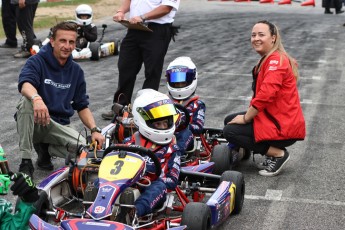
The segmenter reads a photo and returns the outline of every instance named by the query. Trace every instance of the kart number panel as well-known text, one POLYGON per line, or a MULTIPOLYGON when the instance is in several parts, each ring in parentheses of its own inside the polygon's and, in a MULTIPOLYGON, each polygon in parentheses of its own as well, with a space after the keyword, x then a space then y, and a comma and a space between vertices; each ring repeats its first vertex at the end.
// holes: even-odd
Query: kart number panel
POLYGON ((99 178, 108 181, 114 181, 134 178, 138 173, 139 172, 143 170, 145 162, 144 161, 140 156, 130 155, 128 155, 124 158, 120 158, 119 155, 114 155, 108 154, 106 158, 104 159, 103 160, 100 166, 99 174, 99 178))

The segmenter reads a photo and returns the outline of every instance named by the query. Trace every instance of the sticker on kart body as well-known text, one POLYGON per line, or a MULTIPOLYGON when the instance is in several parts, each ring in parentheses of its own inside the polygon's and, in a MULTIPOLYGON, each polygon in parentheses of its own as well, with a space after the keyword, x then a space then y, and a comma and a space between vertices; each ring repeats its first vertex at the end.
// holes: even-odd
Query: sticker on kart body
POLYGON ((97 206, 96 208, 95 206, 94 212, 97 214, 103 213, 105 209, 105 207, 101 206, 97 206))
POLYGON ((92 222, 86 222, 83 224, 88 225, 98 226, 107 227, 111 226, 111 225, 106 223, 92 222))
POLYGON ((101 163, 99 171, 99 177, 108 181, 113 181, 128 178, 133 178, 138 172, 142 167, 144 163, 144 161, 139 158, 135 156, 128 155, 124 158, 121 158, 117 155, 107 155, 109 156, 105 157, 101 163))

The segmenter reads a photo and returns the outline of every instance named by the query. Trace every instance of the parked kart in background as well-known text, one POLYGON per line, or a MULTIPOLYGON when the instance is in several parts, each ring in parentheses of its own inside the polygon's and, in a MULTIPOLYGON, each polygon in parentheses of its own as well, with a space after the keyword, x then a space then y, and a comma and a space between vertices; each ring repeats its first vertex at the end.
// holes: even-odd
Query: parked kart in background
POLYGON ((122 207, 134 207, 133 203, 121 203, 121 196, 125 196, 123 192, 129 188, 133 190, 136 197, 140 196, 140 187, 150 185, 150 181, 146 179, 144 184, 142 177, 145 173, 147 160, 154 162, 157 177, 161 174, 161 168, 159 160, 150 150, 137 146, 113 145, 101 150, 95 149, 96 143, 78 149, 76 158, 73 162, 67 157, 68 166, 60 168, 44 179, 38 186, 41 194, 47 194, 46 199, 41 202, 38 208, 38 215, 33 215, 30 219, 30 229, 37 229, 157 229, 187 229, 206 230, 223 223, 230 214, 236 214, 240 213, 243 205, 245 189, 245 184, 243 176, 240 172, 226 171, 221 176, 200 172, 193 170, 181 169, 178 185, 175 190, 168 192, 166 201, 162 206, 154 210, 153 213, 139 218, 135 217, 128 223, 120 223, 118 218, 122 207), (59 226, 51 224, 53 219, 59 226))
MULTIPOLYGON (((73 50, 72 55, 74 60, 93 60, 98 61, 101 57, 105 57, 119 54, 120 46, 120 40, 118 39, 114 39, 113 41, 107 42, 103 42, 105 31, 108 25, 104 24, 102 26, 102 32, 101 36, 99 40, 95 42, 88 42, 87 47, 82 49, 77 48, 73 50)), ((46 39, 42 42, 38 39, 35 40, 35 43, 30 50, 31 55, 34 55, 39 52, 40 48, 50 42, 50 38, 52 35, 52 31, 50 31, 49 34, 46 39)), ((74 22, 73 20, 70 22, 74 22)))

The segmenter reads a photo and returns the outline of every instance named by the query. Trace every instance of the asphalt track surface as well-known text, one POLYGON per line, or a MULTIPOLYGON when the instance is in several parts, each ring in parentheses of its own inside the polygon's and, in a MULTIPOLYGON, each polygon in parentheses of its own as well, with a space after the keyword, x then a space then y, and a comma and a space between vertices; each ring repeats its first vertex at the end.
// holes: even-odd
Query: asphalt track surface
MULTIPOLYGON (((275 177, 261 177, 252 160, 244 161, 235 169, 244 173, 246 185, 245 201, 242 212, 238 215, 229 217, 218 229, 263 229, 267 230, 288 229, 330 229, 339 230, 345 228, 344 163, 344 135, 345 129, 344 106, 344 89, 345 77, 343 64, 345 55, 344 43, 345 29, 342 25, 345 21, 344 15, 324 15, 320 0, 315 7, 302 7, 294 1, 292 5, 262 4, 255 2, 242 3, 198 0, 183 0, 175 22, 182 26, 175 42, 171 43, 165 62, 164 68, 177 56, 190 56, 198 67, 199 76, 197 93, 206 104, 206 127, 223 128, 223 118, 230 113, 245 110, 251 97, 251 70, 260 57, 251 49, 250 40, 251 28, 256 21, 266 19, 280 26, 285 48, 299 62, 300 72, 299 91, 307 126, 307 136, 305 140, 297 143, 289 148, 291 158, 280 175, 275 177)), ((16 133, 16 125, 13 119, 16 104, 20 97, 17 88, 18 73, 26 60, 12 58, 13 49, 1 49, 0 53, 1 99, 1 123, 0 142, 7 153, 11 169, 16 171, 20 162, 18 154, 18 137, 16 133)), ((101 119, 101 113, 108 110, 112 101, 113 93, 116 88, 118 75, 117 64, 118 56, 111 56, 98 61, 84 61, 79 63, 85 71, 90 99, 90 107, 99 126, 104 127, 108 122, 101 119)), ((99 26, 103 23, 108 24, 105 40, 124 37, 125 28, 113 22, 110 16, 95 23, 99 26)), ((35 181, 39 181, 49 173, 35 170, 35 181)), ((73 126, 79 130, 84 129, 76 115, 72 120, 73 126)), ((143 70, 137 78, 136 89, 140 89, 143 82, 143 70)), ((160 91, 167 92, 164 76, 162 77, 160 91)), ((63 159, 54 159, 56 168, 64 164, 63 159)), ((47 32, 37 33, 43 40, 47 32)), ((11 195, 7 195, 8 200, 16 200, 11 195)), ((36 162, 36 153, 32 159, 36 162)))

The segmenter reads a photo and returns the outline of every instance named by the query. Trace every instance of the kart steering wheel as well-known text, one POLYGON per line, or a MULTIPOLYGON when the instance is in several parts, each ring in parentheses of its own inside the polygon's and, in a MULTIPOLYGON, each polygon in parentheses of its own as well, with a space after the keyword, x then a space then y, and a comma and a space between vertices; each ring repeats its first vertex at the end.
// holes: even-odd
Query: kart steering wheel
POLYGON ((103 158, 109 153, 113 151, 120 150, 126 151, 129 152, 133 152, 137 153, 142 156, 146 155, 150 158, 151 158, 154 164, 155 168, 155 175, 159 178, 161 174, 162 169, 161 168, 160 162, 156 155, 150 150, 146 148, 136 145, 130 145, 132 146, 124 145, 112 145, 105 149, 103 153, 103 158))

